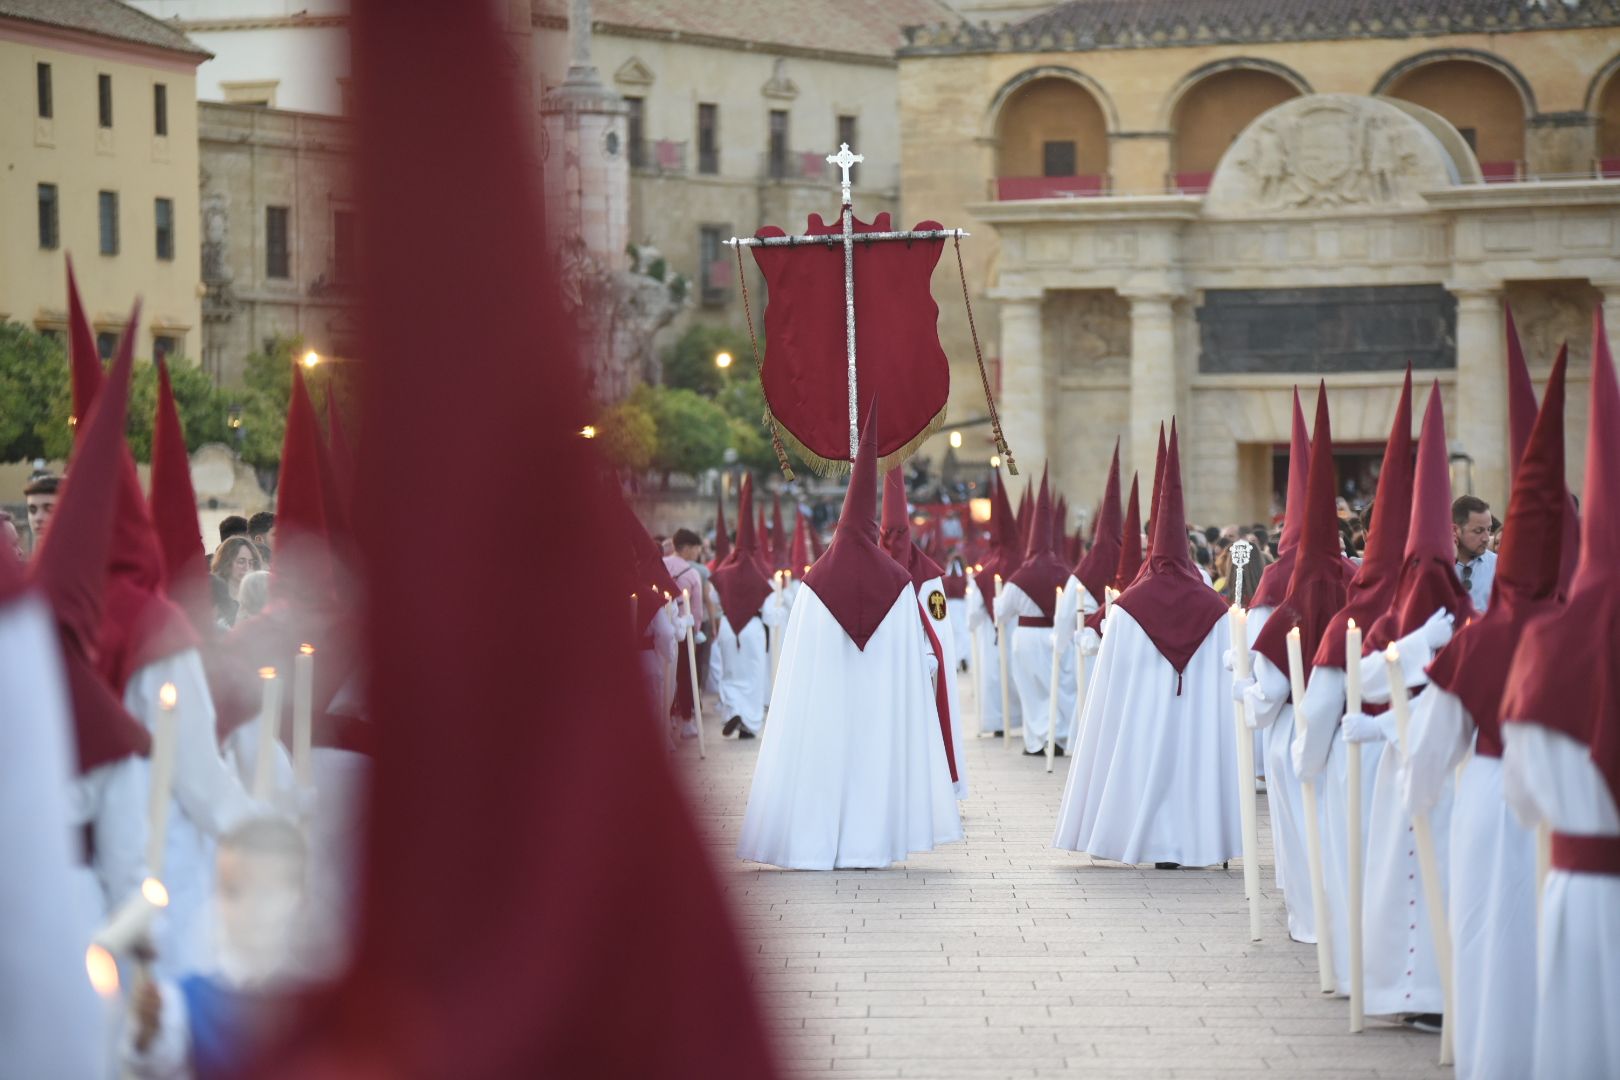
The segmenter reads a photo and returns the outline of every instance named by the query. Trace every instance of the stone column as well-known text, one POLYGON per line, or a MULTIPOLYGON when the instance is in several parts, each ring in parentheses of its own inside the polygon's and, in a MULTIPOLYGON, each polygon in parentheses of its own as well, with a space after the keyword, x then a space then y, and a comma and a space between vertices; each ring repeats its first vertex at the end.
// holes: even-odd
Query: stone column
MULTIPOLYGON (((1125 474, 1131 469, 1139 470, 1141 477, 1144 520, 1147 515, 1152 485, 1159 426, 1162 420, 1167 430, 1180 402, 1180 365, 1177 359, 1173 307, 1176 296, 1167 292, 1139 292, 1121 290, 1131 306, 1130 397, 1130 428, 1127 439, 1130 455, 1125 474)), ((1188 460, 1184 451, 1183 464, 1188 460)))
POLYGON ((1612 354, 1620 350, 1620 281, 1593 282, 1600 293, 1604 323, 1612 354))
POLYGON ((1019 464, 1021 475, 1037 475, 1048 453, 1047 404, 1045 362, 1042 322, 1042 288, 993 288, 988 294, 999 303, 1001 386, 997 404, 1011 452, 1019 464))
POLYGON ((1489 502, 1498 519, 1504 515, 1509 486, 1507 382, 1502 291, 1499 287, 1447 287, 1457 299, 1457 358, 1456 417, 1447 419, 1452 435, 1452 449, 1464 452, 1472 458, 1473 493, 1489 502))

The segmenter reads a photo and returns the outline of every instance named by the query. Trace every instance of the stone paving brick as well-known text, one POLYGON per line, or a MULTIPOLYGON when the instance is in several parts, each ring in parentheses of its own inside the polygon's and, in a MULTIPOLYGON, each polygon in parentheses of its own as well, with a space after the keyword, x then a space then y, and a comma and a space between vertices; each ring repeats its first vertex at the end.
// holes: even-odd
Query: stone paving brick
MULTIPOLYGON (((1345 1002, 1317 991, 1314 948, 1289 941, 1281 896, 1275 892, 1268 819, 1261 799, 1263 942, 1249 942, 1241 868, 1161 871, 1090 859, 1049 847, 1069 762, 1063 758, 1049 777, 1043 760, 1008 751, 1001 740, 968 738, 962 748, 974 793, 962 804, 966 839, 883 871, 794 872, 742 863, 733 854, 759 743, 721 739, 717 717, 707 710, 710 757, 699 762, 693 744, 684 744, 677 758, 754 967, 758 999, 793 1076, 810 1080, 934 1080, 1082 1076, 1089 1080, 1272 1075, 1327 1080, 1439 1077, 1437 1038, 1371 1019, 1364 1035, 1348 1034, 1345 1002)), ((971 681, 963 680, 964 709, 972 717, 971 681)))

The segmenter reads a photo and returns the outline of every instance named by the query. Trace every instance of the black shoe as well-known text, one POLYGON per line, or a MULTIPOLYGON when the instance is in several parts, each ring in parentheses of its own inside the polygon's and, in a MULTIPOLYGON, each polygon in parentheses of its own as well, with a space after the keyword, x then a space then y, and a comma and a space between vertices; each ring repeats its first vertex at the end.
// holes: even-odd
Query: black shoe
POLYGON ((1004 731, 999 730, 992 733, 993 738, 1004 738, 1004 731))
POLYGON ((723 736, 730 736, 735 733, 742 723, 741 716, 732 716, 723 727, 722 732, 723 736))
POLYGON ((1431 1033, 1440 1033, 1443 1025, 1443 1016, 1439 1014, 1413 1014, 1403 1017, 1403 1023, 1415 1030, 1431 1033))
POLYGON ((1055 756, 1060 758, 1066 756, 1065 750, 1060 744, 1055 747, 1055 756))
POLYGON ((744 726, 739 728, 737 735, 738 741, 755 739, 757 736, 744 726))
POLYGON ((1024 756, 1044 756, 1045 750, 1043 749, 1031 750, 1026 749, 1024 752, 1024 756))
POLYGON ((1181 868, 1182 864, 1175 862, 1155 862, 1155 869, 1160 870, 1172 870, 1181 868))

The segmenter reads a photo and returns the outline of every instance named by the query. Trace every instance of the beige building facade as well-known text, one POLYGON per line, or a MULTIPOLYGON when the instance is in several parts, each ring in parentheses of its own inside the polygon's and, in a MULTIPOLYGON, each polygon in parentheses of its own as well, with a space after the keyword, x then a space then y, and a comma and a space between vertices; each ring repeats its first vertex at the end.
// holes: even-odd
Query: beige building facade
POLYGON ((346 162, 352 151, 352 125, 342 118, 246 105, 205 102, 198 104, 200 160, 200 234, 202 301, 201 363, 221 385, 239 383, 247 356, 264 350, 276 339, 298 338, 325 357, 352 358, 357 351, 357 328, 351 308, 357 279, 358 221, 346 162))
POLYGON ((175 30, 113 0, 54 5, 0 1, 0 238, 0 317, 51 333, 63 333, 67 322, 64 256, 73 257, 80 287, 103 354, 110 354, 136 296, 144 300, 136 354, 197 358, 202 341, 198 222, 196 69, 209 55, 175 30))
MULTIPOLYGON (((1247 5, 1144 0, 1128 7, 1070 3, 993 30, 957 24, 910 31, 900 54, 903 215, 963 224, 976 234, 964 247, 980 336, 995 359, 1008 438, 1023 464, 1049 457, 1061 487, 1081 502, 1100 492, 1114 439, 1122 436, 1128 468, 1151 470, 1159 420, 1177 416, 1185 429, 1189 514, 1203 523, 1260 519, 1275 506, 1294 384, 1311 407, 1318 378, 1327 382, 1347 493, 1365 492, 1407 360, 1421 385, 1438 378, 1446 405, 1455 483, 1501 506, 1508 490, 1503 302, 1512 303, 1538 383, 1563 340, 1571 345, 1571 477, 1579 483, 1593 312, 1620 335, 1620 179, 1620 5, 1610 0, 1544 7, 1488 2, 1468 7, 1414 0, 1394 22, 1370 25, 1333 10, 1283 1, 1265 22, 1250 22, 1247 5)), ((942 300, 941 334, 954 364, 953 424, 982 414, 965 311, 942 300)), ((940 267, 935 296, 958 295, 956 267, 940 267)))

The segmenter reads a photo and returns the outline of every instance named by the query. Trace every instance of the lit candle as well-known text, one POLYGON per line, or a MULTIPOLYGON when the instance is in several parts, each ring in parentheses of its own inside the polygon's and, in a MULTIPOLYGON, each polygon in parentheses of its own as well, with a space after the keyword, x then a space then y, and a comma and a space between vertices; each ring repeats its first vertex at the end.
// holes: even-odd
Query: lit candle
MULTIPOLYGON (((1349 918, 1350 1008, 1350 1031, 1355 1034, 1364 1030, 1364 966, 1362 937, 1363 875, 1362 850, 1362 761, 1360 743, 1346 742, 1347 758, 1347 814, 1349 918)), ((1345 638, 1346 711, 1356 713, 1363 711, 1360 667, 1362 648, 1362 631, 1353 619, 1348 619, 1345 638)))
MULTIPOLYGON (((1235 706, 1234 717, 1237 754, 1245 890, 1248 902, 1251 941, 1261 940, 1260 886, 1257 819, 1258 809, 1255 788, 1256 772, 1254 756, 1254 737, 1245 719, 1245 704, 1239 701, 1235 706)), ((1249 678, 1251 662, 1246 636, 1247 613, 1240 603, 1233 603, 1229 610, 1229 624, 1234 673, 1240 680, 1249 678)))
POLYGON ((87 973, 92 986, 102 997, 110 999, 119 993, 120 984, 116 958, 129 952, 148 937, 153 922, 158 912, 168 906, 169 898, 166 888, 157 878, 148 876, 142 883, 139 889, 124 900, 94 936, 86 954, 87 973))
POLYGON ((159 706, 151 748, 151 770, 149 788, 147 866, 150 874, 159 876, 163 875, 168 811, 172 796, 172 783, 175 752, 177 691, 174 683, 164 683, 158 693, 159 706))
POLYGON ((314 647, 306 643, 301 646, 298 654, 294 659, 293 686, 293 763, 298 784, 305 788, 313 786, 312 762, 312 711, 314 647))
POLYGON ((260 725, 254 776, 253 796, 260 801, 269 801, 273 788, 274 768, 273 749, 276 743, 281 711, 281 684, 274 667, 264 667, 259 670, 262 686, 262 702, 259 720, 260 725))
POLYGON ((633 640, 639 636, 640 629, 638 593, 633 592, 630 596, 630 622, 633 640))

